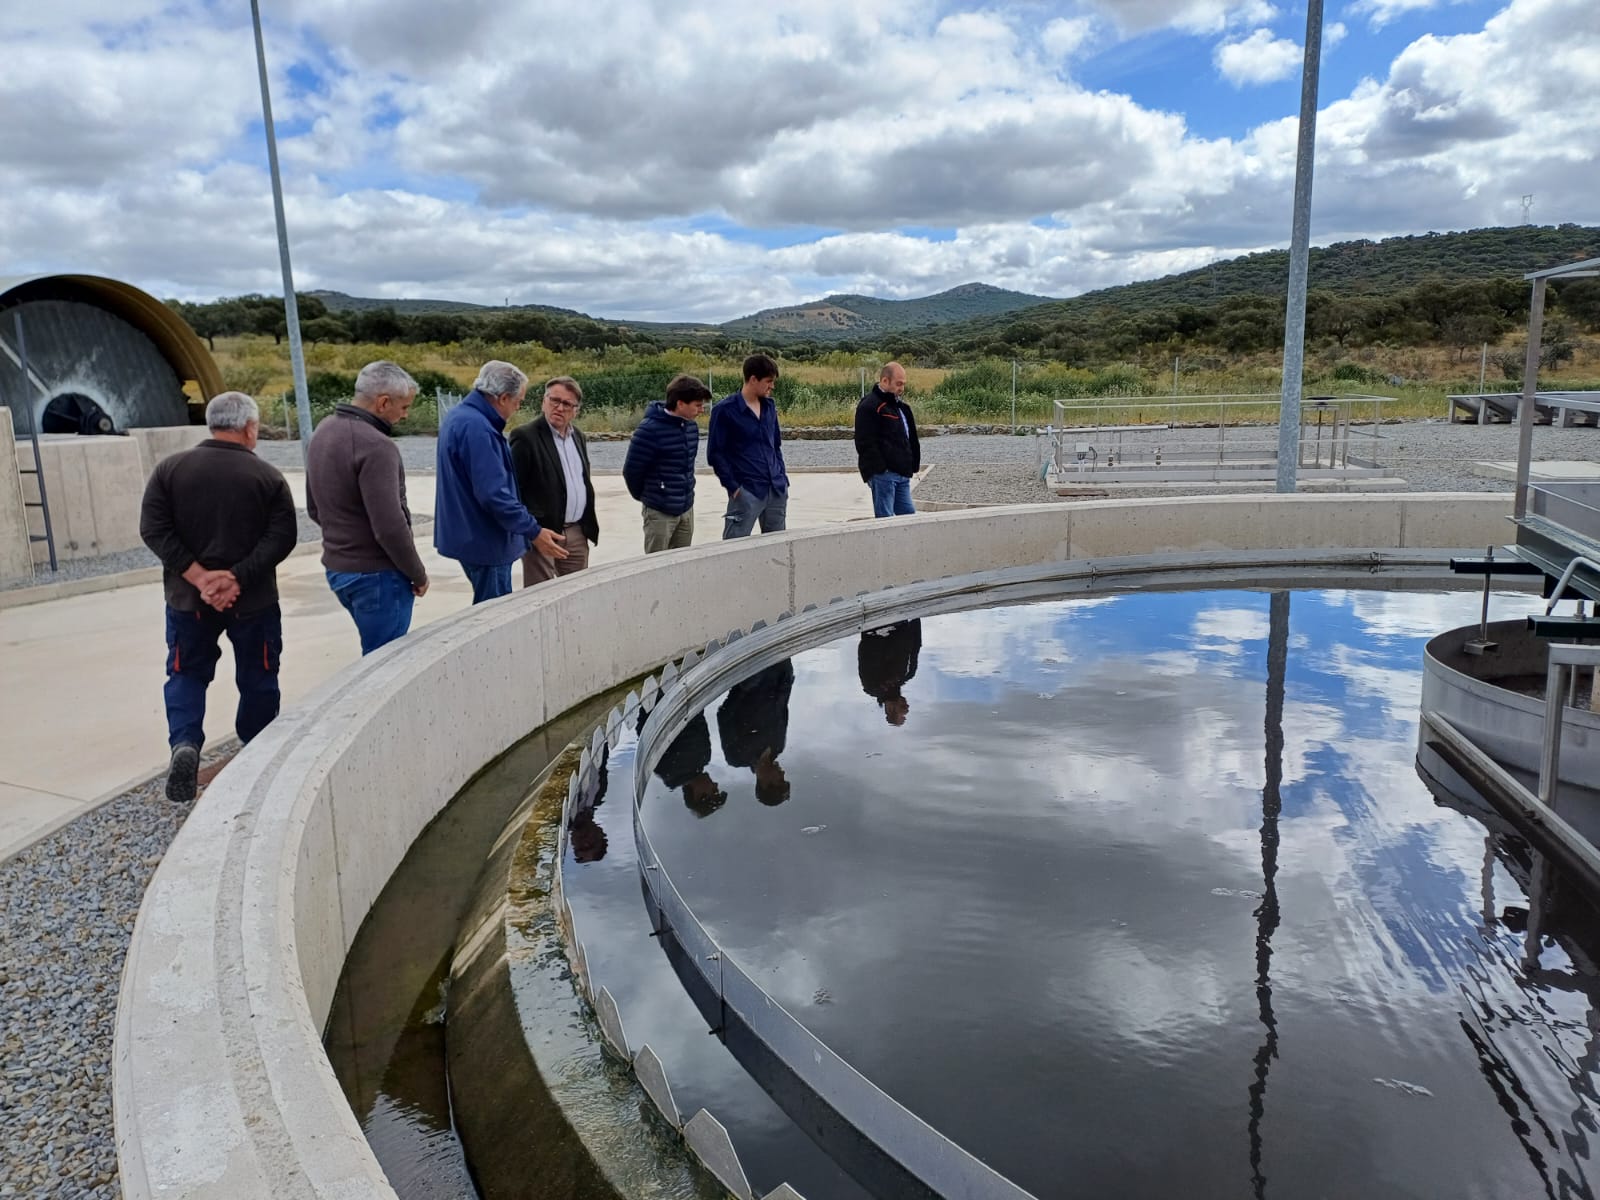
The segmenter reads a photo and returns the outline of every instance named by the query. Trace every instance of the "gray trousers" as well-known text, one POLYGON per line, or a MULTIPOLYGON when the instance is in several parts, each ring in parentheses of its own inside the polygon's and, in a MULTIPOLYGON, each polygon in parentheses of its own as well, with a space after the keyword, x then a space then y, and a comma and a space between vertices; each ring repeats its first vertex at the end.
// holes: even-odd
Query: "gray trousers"
POLYGON ((692 541, 694 526, 694 512, 692 508, 679 515, 672 516, 654 509, 647 505, 642 505, 642 516, 645 554, 650 554, 673 548, 688 547, 692 541))

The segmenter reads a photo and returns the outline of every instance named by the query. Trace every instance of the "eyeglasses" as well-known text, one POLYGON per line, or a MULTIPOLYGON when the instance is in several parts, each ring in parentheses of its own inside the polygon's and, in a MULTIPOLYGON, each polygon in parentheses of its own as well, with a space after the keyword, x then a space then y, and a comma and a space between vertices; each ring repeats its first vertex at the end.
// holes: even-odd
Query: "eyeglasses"
POLYGON ((547 395, 544 401, 559 409, 577 411, 582 406, 579 401, 547 395))

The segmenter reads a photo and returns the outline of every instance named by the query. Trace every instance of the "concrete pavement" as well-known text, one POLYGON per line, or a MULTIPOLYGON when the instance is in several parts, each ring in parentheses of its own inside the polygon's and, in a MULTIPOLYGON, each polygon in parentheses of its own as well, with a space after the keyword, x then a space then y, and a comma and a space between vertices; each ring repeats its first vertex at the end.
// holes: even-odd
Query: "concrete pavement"
MULTIPOLYGON (((0 610, 0 860, 5 858, 164 766, 167 756, 162 690, 165 647, 161 584, 145 584, 0 610)), ((280 679, 286 708, 360 655, 354 627, 327 587, 317 555, 290 558, 278 571, 285 643, 280 679)), ((788 524, 795 529, 872 517, 868 491, 855 473, 795 473, 792 477, 788 524)), ((595 477, 601 540, 590 559, 596 565, 642 555, 642 530, 638 505, 627 495, 619 476, 595 477)), ((423 555, 433 584, 417 605, 413 629, 469 605, 470 590, 456 563, 439 558, 424 535, 423 555)), ((213 743, 228 738, 237 699, 226 651, 209 694, 207 730, 213 743)), ((696 543, 714 542, 720 537, 722 494, 713 478, 700 479, 696 543)), ((432 514, 433 476, 419 473, 408 480, 414 515, 432 514)), ((304 504, 303 473, 286 472, 298 503, 304 504)))

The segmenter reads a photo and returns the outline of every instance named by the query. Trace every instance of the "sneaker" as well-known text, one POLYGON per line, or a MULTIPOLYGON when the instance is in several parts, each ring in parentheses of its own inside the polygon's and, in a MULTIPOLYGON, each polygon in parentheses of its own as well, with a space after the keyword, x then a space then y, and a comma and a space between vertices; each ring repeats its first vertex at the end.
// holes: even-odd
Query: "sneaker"
POLYGON ((200 749, 190 744, 179 744, 172 749, 165 795, 172 803, 187 804, 194 802, 197 790, 200 749))

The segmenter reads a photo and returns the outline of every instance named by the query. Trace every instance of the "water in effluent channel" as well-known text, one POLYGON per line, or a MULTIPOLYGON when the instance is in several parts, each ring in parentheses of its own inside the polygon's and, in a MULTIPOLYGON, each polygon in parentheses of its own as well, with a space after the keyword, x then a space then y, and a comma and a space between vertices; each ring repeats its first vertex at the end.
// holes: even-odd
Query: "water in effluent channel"
MULTIPOLYGON (((1521 1197, 1590 1195, 1600 1053, 1599 980, 1582 949, 1594 924, 1580 896, 1529 941, 1529 851, 1501 825, 1432 792, 1415 769, 1422 646, 1436 632, 1477 620, 1478 596, 1461 592, 1216 590, 1109 595, 932 616, 846 637, 756 673, 707 706, 660 762, 643 813, 663 865, 725 951, 814 1032, 900 1103, 1038 1197, 1521 1197)), ((631 742, 612 755, 609 797, 575 830, 565 878, 596 980, 617 994, 634 1043, 648 1040, 665 1061, 684 1112, 706 1105, 730 1128, 758 1195, 786 1179, 811 1198, 861 1196, 707 1032, 649 931, 640 898, 628 817, 631 742)), ((1532 597, 1496 597, 1495 616, 1531 611, 1532 597)))

